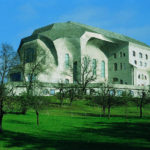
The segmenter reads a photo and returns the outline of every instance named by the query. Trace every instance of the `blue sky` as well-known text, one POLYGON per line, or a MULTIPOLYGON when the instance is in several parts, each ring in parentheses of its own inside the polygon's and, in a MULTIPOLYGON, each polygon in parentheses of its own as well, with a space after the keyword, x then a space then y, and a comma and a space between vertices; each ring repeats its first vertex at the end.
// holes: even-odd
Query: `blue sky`
POLYGON ((21 39, 22 38, 31 35, 34 30, 40 27, 56 22, 61 22, 72 21, 90 25, 108 30, 126 35, 141 41, 149 45, 150 45, 150 0, 0 0, 0 43, 5 42, 9 43, 13 46, 16 51, 18 47, 21 39))

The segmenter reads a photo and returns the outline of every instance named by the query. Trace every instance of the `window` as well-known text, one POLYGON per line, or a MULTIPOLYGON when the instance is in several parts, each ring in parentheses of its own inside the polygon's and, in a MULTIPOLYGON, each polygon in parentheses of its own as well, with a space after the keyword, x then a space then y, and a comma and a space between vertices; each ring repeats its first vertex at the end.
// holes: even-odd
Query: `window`
POLYGON ((120 70, 122 70, 122 63, 120 63, 120 70))
POLYGON ((54 89, 50 89, 50 95, 55 95, 55 90, 54 89))
POLYGON ((120 52, 120 57, 122 57, 122 52, 120 52))
POLYGON ((134 50, 133 52, 133 56, 136 56, 136 54, 134 50))
POLYGON ((124 62, 123 67, 124 65, 124 70, 126 70, 126 64, 124 62))
POLYGON ((123 80, 120 80, 120 84, 123 84, 123 80))
POLYGON ((147 61, 148 58, 148 55, 146 53, 145 57, 147 61))
POLYGON ((44 95, 48 95, 49 93, 48 89, 44 89, 43 92, 44 95))
POLYGON ((27 75, 28 81, 29 83, 31 81, 32 82, 36 80, 36 79, 35 75, 31 74, 29 74, 27 75))
POLYGON ((147 80, 147 76, 145 74, 145 80, 147 80))
POLYGON ((140 79, 140 73, 138 76, 138 79, 140 79))
POLYGON ((123 54, 124 58, 126 54, 124 52, 123 54))
POLYGON ((115 77, 114 79, 113 77, 113 82, 117 82, 118 80, 119 79, 115 77))
POLYGON ((134 64, 138 65, 137 64, 137 61, 135 60, 134 59, 134 64))
POLYGON ((139 53, 139 58, 142 58, 142 53, 139 53))
POLYGON ((65 79, 65 83, 68 84, 69 83, 69 79, 65 79))
POLYGON ((140 66, 142 66, 143 65, 141 61, 140 62, 140 66))
POLYGON ((121 96, 123 91, 121 90, 117 90, 117 95, 120 96, 121 96))
POLYGON ((69 53, 65 54, 65 67, 68 68, 69 66, 69 54, 67 54, 69 53))
POLYGON ((96 59, 93 59, 92 64, 93 75, 96 75, 96 59))
POLYGON ((103 60, 101 63, 101 77, 104 78, 105 78, 105 62, 103 60))
POLYGON ((114 71, 117 71, 117 63, 114 63, 114 71))
POLYGON ((87 72, 88 66, 87 62, 88 64, 87 59, 87 57, 84 57, 84 68, 85 70, 83 71, 87 72))
POLYGON ((77 67, 78 69, 77 65, 77 61, 76 60, 73 64, 73 81, 76 82, 77 82, 77 76, 78 72, 77 67))
POLYGON ((144 66, 147 67, 147 63, 145 62, 144 66))
POLYGON ((11 73, 10 76, 10 81, 21 81, 21 72, 16 72, 18 73, 11 73))
POLYGON ((25 63, 30 63, 35 61, 35 50, 31 48, 29 48, 24 51, 25 63))
POLYGON ((114 58, 117 58, 116 53, 114 53, 114 58))

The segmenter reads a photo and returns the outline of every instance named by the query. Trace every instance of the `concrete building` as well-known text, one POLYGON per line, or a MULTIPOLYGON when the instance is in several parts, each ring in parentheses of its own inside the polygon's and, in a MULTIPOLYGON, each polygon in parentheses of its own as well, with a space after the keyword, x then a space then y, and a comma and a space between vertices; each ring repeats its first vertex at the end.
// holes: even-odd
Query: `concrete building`
MULTIPOLYGON (((34 31, 32 35, 21 40, 20 47, 19 45, 18 52, 20 55, 24 52, 28 61, 25 63, 30 63, 34 60, 33 55, 35 52, 38 59, 42 56, 36 51, 45 52, 45 60, 42 65, 47 65, 46 72, 41 72, 37 79, 45 83, 58 83, 60 80, 66 82, 72 83, 77 79, 75 78, 80 78, 81 68, 81 64, 85 56, 89 56, 96 67, 96 71, 97 79, 93 82, 97 83, 107 81, 116 84, 122 84, 140 86, 150 85, 150 46, 129 37, 118 34, 101 29, 69 21, 64 23, 55 23, 41 28, 34 31), (74 75, 74 73, 70 71, 68 65, 72 65, 74 71, 78 71, 78 76, 74 75)), ((10 76, 10 81, 16 81, 21 80, 21 72, 11 73, 10 76)))

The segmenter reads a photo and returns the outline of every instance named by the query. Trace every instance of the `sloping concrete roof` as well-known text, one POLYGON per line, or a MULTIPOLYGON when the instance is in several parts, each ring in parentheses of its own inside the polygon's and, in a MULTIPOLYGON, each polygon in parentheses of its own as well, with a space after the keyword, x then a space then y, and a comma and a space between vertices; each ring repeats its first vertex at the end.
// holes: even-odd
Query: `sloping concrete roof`
POLYGON ((20 47, 24 42, 26 42, 35 39, 41 36, 45 37, 52 41, 56 40, 56 39, 65 37, 72 38, 80 38, 86 31, 91 32, 98 33, 103 35, 109 38, 110 38, 126 42, 130 42, 144 46, 150 48, 150 46, 144 43, 129 37, 123 35, 108 31, 98 28, 82 24, 69 21, 68 22, 62 23, 56 23, 40 28, 35 30, 32 35, 26 38, 22 39, 20 47))

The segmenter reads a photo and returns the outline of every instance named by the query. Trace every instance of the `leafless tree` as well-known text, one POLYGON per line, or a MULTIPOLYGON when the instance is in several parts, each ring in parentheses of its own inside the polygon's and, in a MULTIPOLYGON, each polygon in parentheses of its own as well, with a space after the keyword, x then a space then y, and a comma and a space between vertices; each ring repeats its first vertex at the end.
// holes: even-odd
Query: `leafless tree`
POLYGON ((6 85, 8 73, 11 68, 16 64, 16 62, 14 58, 15 58, 15 52, 12 47, 13 46, 9 46, 11 45, 4 43, 6 44, 1 44, 0 53, 0 132, 2 132, 2 122, 4 113, 3 108, 4 101, 8 91, 8 87, 6 85))

